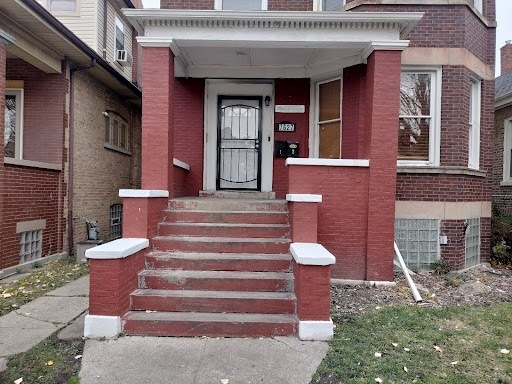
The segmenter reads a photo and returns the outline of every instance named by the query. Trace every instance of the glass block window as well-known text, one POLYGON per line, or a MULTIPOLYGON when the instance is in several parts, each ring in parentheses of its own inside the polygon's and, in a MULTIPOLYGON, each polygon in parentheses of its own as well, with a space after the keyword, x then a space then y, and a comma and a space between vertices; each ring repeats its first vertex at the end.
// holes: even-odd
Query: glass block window
POLYGON ((465 240, 465 269, 479 264, 480 260, 480 218, 473 218, 466 221, 465 240))
POLYGON ((42 254, 42 230, 36 230, 32 231, 20 232, 20 263, 23 263, 41 258, 42 254))
POLYGON ((122 204, 115 204, 110 207, 110 240, 118 239, 122 237, 122 222, 123 208, 122 204))
POLYGON ((439 247, 439 220, 431 219, 395 219, 395 240, 405 262, 410 269, 423 269, 428 268, 433 263, 439 260, 440 256, 439 247))

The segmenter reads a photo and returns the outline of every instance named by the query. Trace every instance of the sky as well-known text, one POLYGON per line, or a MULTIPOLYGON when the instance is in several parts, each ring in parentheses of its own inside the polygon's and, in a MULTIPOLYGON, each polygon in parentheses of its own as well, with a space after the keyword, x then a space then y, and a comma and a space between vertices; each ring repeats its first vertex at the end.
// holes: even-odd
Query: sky
MULTIPOLYGON (((512 23, 511 19, 512 11, 512 0, 496 0, 496 10, 498 27, 497 28, 497 36, 496 43, 497 41, 496 54, 496 75, 498 76, 500 73, 500 60, 499 49, 504 45, 506 40, 512 40, 512 23)), ((147 8, 159 8, 159 0, 143 0, 144 6, 147 8)))

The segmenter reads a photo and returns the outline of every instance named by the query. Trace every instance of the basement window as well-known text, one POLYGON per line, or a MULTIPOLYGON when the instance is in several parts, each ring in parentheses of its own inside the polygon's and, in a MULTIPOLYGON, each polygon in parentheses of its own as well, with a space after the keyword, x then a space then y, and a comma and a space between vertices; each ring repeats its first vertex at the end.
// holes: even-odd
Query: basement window
POLYGON ((228 10, 249 11, 259 11, 268 9, 268 0, 215 0, 215 9, 220 10, 228 10))
POLYGON ((480 263, 480 218, 472 218, 466 220, 465 227, 465 268, 472 267, 480 263))
POLYGON ((35 260, 41 258, 42 254, 42 230, 33 230, 33 231, 20 232, 20 263, 23 263, 35 260))
POLYGON ((122 237, 122 228, 123 208, 123 204, 115 204, 110 207, 110 237, 109 235, 110 240, 117 239, 122 237))
POLYGON ((439 233, 440 221, 435 219, 395 219, 395 240, 400 251, 408 268, 419 270, 428 268, 440 259, 439 233))

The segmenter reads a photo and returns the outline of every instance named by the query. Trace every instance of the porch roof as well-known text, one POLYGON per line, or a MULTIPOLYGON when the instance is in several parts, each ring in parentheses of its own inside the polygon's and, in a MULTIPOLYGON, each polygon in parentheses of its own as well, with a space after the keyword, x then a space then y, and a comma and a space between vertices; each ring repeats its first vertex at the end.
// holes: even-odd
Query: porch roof
POLYGON ((167 46, 171 48, 176 58, 175 76, 198 77, 237 77, 268 78, 287 77, 294 78, 319 76, 339 70, 344 67, 364 63, 369 54, 376 49, 403 50, 408 44, 407 35, 422 17, 424 13, 397 12, 294 12, 272 11, 203 11, 147 9, 123 9, 124 13, 136 28, 143 33, 137 40, 144 46, 167 46))

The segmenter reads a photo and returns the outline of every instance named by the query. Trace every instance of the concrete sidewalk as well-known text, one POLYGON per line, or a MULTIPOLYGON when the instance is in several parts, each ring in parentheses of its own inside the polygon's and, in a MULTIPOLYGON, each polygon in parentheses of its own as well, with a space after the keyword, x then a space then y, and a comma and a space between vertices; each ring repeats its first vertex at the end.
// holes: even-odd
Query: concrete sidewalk
POLYGON ((28 303, 0 318, 0 357, 17 354, 28 350, 58 330, 65 327, 88 309, 89 281, 89 275, 82 277, 48 293, 28 303))
POLYGON ((327 351, 329 345, 324 342, 306 342, 290 337, 278 337, 274 339, 198 338, 134 337, 130 336, 112 340, 88 340, 85 345, 80 376, 80 384, 114 383, 131 384, 149 383, 158 384, 219 384, 226 380, 231 384, 267 383, 272 384, 308 384, 327 351))

